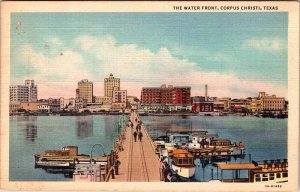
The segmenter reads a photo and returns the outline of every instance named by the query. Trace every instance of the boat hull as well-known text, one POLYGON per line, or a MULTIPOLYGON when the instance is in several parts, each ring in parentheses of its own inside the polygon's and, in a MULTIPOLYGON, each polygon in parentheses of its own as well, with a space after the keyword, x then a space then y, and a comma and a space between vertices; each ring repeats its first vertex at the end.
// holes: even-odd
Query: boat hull
POLYGON ((37 167, 50 167, 55 168, 53 167, 58 168, 69 168, 71 166, 69 162, 53 162, 49 161, 47 162, 41 161, 37 161, 35 165, 37 167))
POLYGON ((182 167, 172 164, 172 169, 180 176, 186 178, 190 178, 194 176, 194 174, 195 176, 196 166, 190 167, 182 167))

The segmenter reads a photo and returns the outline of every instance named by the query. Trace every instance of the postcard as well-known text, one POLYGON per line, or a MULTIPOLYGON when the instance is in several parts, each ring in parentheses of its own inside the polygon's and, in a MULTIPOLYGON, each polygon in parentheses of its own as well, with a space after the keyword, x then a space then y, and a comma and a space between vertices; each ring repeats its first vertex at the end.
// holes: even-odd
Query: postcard
POLYGON ((160 2, 35 2, 1 2, 1 123, 0 188, 6 190, 60 190, 137 191, 297 191, 298 184, 299 86, 299 4, 295 2, 183 2, 176 1, 160 2))

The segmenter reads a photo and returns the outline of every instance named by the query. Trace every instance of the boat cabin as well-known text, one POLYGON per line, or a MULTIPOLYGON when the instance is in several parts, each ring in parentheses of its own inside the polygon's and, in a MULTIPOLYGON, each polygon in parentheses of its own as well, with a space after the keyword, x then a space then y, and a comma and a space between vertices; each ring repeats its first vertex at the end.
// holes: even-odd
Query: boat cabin
POLYGON ((46 150, 43 156, 53 157, 62 156, 77 156, 78 154, 78 147, 76 146, 66 146, 61 149, 63 150, 46 150))
POLYGON ((192 137, 190 135, 180 134, 172 134, 174 135, 170 135, 169 138, 170 143, 175 143, 179 144, 184 145, 188 143, 192 140, 192 137))
POLYGON ((173 157, 172 162, 173 164, 178 166, 185 167, 195 166, 194 161, 194 156, 192 154, 185 150, 180 149, 173 151, 173 157))
POLYGON ((65 151, 55 150, 46 150, 44 156, 50 157, 65 156, 69 156, 69 151, 65 151))
POLYGON ((277 170, 279 171, 274 170, 269 172, 266 172, 258 170, 252 170, 254 171, 250 171, 250 182, 252 182, 256 183, 269 181, 280 182, 287 182, 288 180, 288 171, 286 170, 287 171, 277 170))
POLYGON ((194 134, 192 135, 192 139, 193 141, 191 142, 195 142, 199 143, 204 139, 209 142, 212 140, 215 140, 213 139, 218 137, 218 135, 216 134, 194 134))
POLYGON ((231 145, 231 141, 227 139, 220 139, 216 140, 211 140, 210 145, 213 146, 230 146, 231 145))
POLYGON ((217 173, 219 168, 221 171, 221 181, 224 182, 252 182, 256 183, 265 182, 287 182, 288 180, 288 170, 286 165, 285 163, 287 162, 282 162, 279 166, 275 166, 267 167, 266 165, 262 164, 258 164, 257 162, 253 161, 249 163, 218 163, 217 166, 217 173), (227 170, 232 171, 232 176, 234 176, 230 179, 224 179, 223 176, 223 171, 224 171, 227 170), (240 171, 245 169, 248 173, 248 178, 241 178, 240 175, 240 171))

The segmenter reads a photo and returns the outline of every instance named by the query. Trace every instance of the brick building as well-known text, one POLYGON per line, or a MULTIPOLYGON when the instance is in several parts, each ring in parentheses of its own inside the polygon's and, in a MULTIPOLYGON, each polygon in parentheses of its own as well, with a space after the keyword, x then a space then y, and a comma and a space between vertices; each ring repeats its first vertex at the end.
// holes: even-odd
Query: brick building
POLYGON ((144 104, 160 104, 161 102, 161 95, 160 88, 154 87, 145 87, 147 88, 142 88, 141 99, 141 103, 144 104))
POLYGON ((182 86, 174 87, 171 85, 167 86, 163 84, 161 87, 146 87, 142 88, 141 95, 141 103, 144 104, 171 104, 190 105, 191 103, 191 98, 190 100, 191 92, 191 87, 186 86, 182 86))
POLYGON ((171 104, 191 104, 191 87, 174 87, 173 92, 173 103, 171 104))

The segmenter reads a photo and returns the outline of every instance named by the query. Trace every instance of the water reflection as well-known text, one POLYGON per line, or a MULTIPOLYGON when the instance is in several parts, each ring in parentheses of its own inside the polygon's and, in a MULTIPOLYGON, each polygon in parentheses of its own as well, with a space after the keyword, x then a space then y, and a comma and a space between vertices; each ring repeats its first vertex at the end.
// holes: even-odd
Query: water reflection
POLYGON ((109 118, 105 118, 104 120, 105 134, 108 135, 113 135, 116 131, 117 133, 118 125, 117 127, 119 118, 121 118, 121 116, 119 115, 110 115, 109 118))
POLYGON ((77 133, 77 137, 81 138, 92 137, 93 135, 93 116, 76 116, 77 133))
POLYGON ((28 142, 34 142, 36 140, 37 136, 37 117, 35 116, 18 116, 17 119, 19 126, 20 124, 22 128, 23 126, 24 136, 24 140, 28 142))
POLYGON ((161 136, 166 134, 166 132, 190 132, 195 131, 200 129, 196 127, 193 127, 193 122, 188 120, 184 120, 184 121, 180 118, 175 118, 171 117, 170 119, 166 119, 160 120, 162 119, 156 120, 150 120, 151 123, 147 123, 147 121, 145 124, 149 132, 152 137, 156 137, 161 136))

